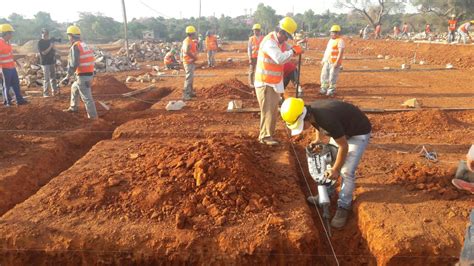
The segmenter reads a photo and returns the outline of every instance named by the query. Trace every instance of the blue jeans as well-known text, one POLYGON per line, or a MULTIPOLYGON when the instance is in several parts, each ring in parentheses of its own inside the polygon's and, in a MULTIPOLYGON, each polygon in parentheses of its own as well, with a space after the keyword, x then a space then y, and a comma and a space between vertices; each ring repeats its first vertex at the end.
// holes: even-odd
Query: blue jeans
POLYGON ((16 99, 17 104, 19 104, 25 102, 21 94, 20 87, 20 85, 18 75, 16 68, 3 68, 2 73, 3 71, 3 91, 4 105, 11 105, 11 98, 9 94, 10 89, 12 88, 14 92, 16 99))
POLYGON ((473 265, 474 263, 474 209, 471 210, 470 219, 470 224, 468 228, 466 229, 465 240, 463 248, 461 252, 461 254, 459 264, 460 266, 469 265, 473 265))
MULTIPOLYGON (((355 188, 355 173, 361 158, 369 142, 370 137, 371 133, 364 135, 359 135, 350 137, 347 141, 348 143, 348 153, 341 171, 342 182, 341 189, 339 193, 338 203, 338 207, 350 210, 352 205, 353 192, 355 188)), ((334 139, 332 137, 329 143, 338 146, 334 139)))

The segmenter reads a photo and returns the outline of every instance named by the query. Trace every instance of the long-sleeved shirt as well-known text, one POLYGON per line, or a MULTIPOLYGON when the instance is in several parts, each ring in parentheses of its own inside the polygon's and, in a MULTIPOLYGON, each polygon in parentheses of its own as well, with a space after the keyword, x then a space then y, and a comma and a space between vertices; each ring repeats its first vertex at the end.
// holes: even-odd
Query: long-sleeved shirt
MULTIPOLYGON (((289 61, 294 54, 293 49, 292 51, 292 46, 285 42, 282 45, 286 46, 285 51, 283 53, 278 43, 277 32, 273 32, 275 40, 271 38, 269 38, 261 43, 260 48, 263 52, 267 54, 276 64, 280 64, 282 65, 289 61)), ((254 85, 256 88, 260 87, 269 86, 273 88, 277 93, 284 93, 284 87, 283 79, 277 84, 270 84, 262 82, 256 81, 254 85)))
MULTIPOLYGON (((73 44, 70 49, 68 60, 68 67, 67 74, 68 76, 72 76, 76 71, 80 64, 80 52, 78 47, 76 46, 78 45, 73 44)), ((89 76, 93 75, 92 71, 91 73, 83 73, 77 74, 80 76, 89 76)))

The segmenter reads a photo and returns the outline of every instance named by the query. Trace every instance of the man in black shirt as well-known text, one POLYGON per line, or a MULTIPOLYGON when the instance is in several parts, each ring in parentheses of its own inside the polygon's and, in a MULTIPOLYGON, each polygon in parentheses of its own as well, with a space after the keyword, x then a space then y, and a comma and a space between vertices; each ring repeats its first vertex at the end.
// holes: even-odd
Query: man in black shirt
MULTIPOLYGON (((281 116, 286 123, 288 128, 292 129, 292 135, 297 135, 301 133, 305 126, 312 125, 316 130, 316 136, 314 142, 320 142, 320 133, 330 137, 330 143, 338 146, 338 151, 335 163, 326 173, 330 179, 337 179, 340 175, 342 178, 342 184, 338 201, 338 208, 334 217, 331 222, 331 226, 337 228, 341 228, 346 224, 349 213, 351 209, 353 192, 355 188, 355 172, 369 141, 372 127, 370 121, 362 111, 352 104, 336 100, 329 99, 316 101, 309 105, 304 105, 303 99, 293 98, 288 98, 283 103, 281 109, 281 116)), ((318 202, 317 197, 309 197, 308 201, 314 204, 318 202)))
POLYGON ((49 31, 46 29, 42 29, 42 39, 39 40, 38 45, 38 50, 40 57, 40 64, 42 68, 44 74, 43 91, 43 97, 49 97, 50 95, 48 91, 49 87, 51 87, 52 95, 59 95, 59 90, 57 85, 55 69, 55 51, 54 44, 49 37, 49 31))

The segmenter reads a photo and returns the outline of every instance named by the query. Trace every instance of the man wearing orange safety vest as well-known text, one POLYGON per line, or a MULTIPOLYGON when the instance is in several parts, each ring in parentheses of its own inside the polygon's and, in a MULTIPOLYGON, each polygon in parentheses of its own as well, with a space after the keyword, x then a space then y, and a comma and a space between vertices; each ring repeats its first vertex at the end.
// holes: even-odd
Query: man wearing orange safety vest
POLYGON ((254 88, 254 82, 255 72, 257 61, 260 43, 261 43, 264 37, 261 33, 261 25, 259 24, 254 24, 252 28, 254 35, 249 38, 248 45, 249 72, 248 81, 249 81, 250 87, 254 88))
POLYGON ((191 99, 192 97, 196 97, 193 87, 194 74, 195 68, 195 62, 197 61, 198 51, 198 46, 194 39, 196 39, 196 30, 194 26, 189 26, 185 29, 187 36, 182 45, 181 52, 181 58, 182 58, 185 71, 185 80, 183 94, 183 100, 187 101, 191 99))
POLYGON ((97 119, 97 113, 95 103, 93 99, 91 89, 94 73, 95 57, 92 49, 85 43, 81 39, 81 32, 79 27, 73 25, 67 28, 67 32, 68 38, 71 44, 68 61, 68 67, 67 76, 60 82, 64 85, 69 84, 70 76, 75 75, 76 79, 71 87, 70 107, 64 110, 66 112, 74 113, 78 112, 78 106, 79 96, 84 103, 88 118, 91 119, 97 119))
POLYGON ((460 41, 462 40, 464 44, 467 44, 467 40, 468 38, 471 39, 471 37, 469 33, 471 25, 474 24, 474 20, 472 20, 461 25, 458 29, 458 35, 459 33, 458 39, 458 43, 462 42, 460 41))
POLYGON ((167 69, 179 69, 179 63, 176 58, 175 55, 176 55, 176 51, 174 48, 167 52, 164 58, 164 63, 167 69))
POLYGON ((455 41, 455 37, 457 28, 457 24, 458 22, 455 15, 453 14, 452 13, 451 18, 448 22, 448 43, 451 43, 455 41))
POLYGON ((10 89, 13 89, 15 96, 17 105, 21 105, 27 103, 21 95, 19 79, 13 55, 13 51, 12 47, 9 42, 12 39, 14 30, 10 24, 4 24, 0 26, 0 35, 1 33, 0 42, 0 77, 3 81, 2 88, 3 86, 3 91, 4 105, 8 108, 11 104, 10 89))
POLYGON ((393 37, 394 39, 398 39, 399 37, 400 31, 400 27, 399 29, 398 25, 395 25, 393 29, 393 37))
POLYGON ((205 41, 206 48, 207 52, 208 62, 208 67, 215 67, 215 54, 217 53, 218 47, 217 37, 211 32, 213 31, 207 31, 205 41))
POLYGON ((279 26, 265 37, 260 44, 257 61, 254 87, 255 85, 256 94, 260 109, 260 126, 259 141, 264 144, 269 145, 278 145, 279 143, 273 139, 275 132, 276 122, 278 118, 278 105, 280 101, 280 94, 284 94, 284 85, 283 80, 284 64, 290 60, 292 56, 302 54, 304 50, 298 45, 292 46, 287 43, 288 39, 293 39, 293 35, 297 28, 297 23, 290 17, 285 17, 279 22, 279 26))
POLYGON ((331 38, 328 43, 321 64, 323 65, 321 73, 321 87, 320 92, 322 95, 333 96, 336 92, 336 86, 344 52, 345 47, 345 43, 341 36, 341 27, 338 25, 333 25, 330 30, 331 38))
POLYGON ((373 38, 377 39, 380 39, 381 37, 381 25, 383 24, 379 23, 378 23, 375 29, 375 33, 374 31, 375 37, 373 38))

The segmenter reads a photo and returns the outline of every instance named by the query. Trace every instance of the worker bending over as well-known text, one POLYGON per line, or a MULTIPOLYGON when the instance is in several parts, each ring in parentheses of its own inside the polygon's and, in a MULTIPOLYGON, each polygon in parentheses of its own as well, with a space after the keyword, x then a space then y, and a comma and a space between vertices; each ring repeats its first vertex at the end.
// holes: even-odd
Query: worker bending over
POLYGON ((463 43, 463 44, 467 44, 467 40, 468 38, 471 39, 471 37, 469 33, 471 25, 474 24, 474 20, 472 20, 461 25, 458 29, 458 43, 460 43, 462 39, 463 43))
POLYGON ((173 47, 169 52, 167 52, 164 58, 164 65, 165 65, 167 69, 171 70, 174 69, 176 70, 180 68, 180 64, 176 58, 176 51, 173 47))

